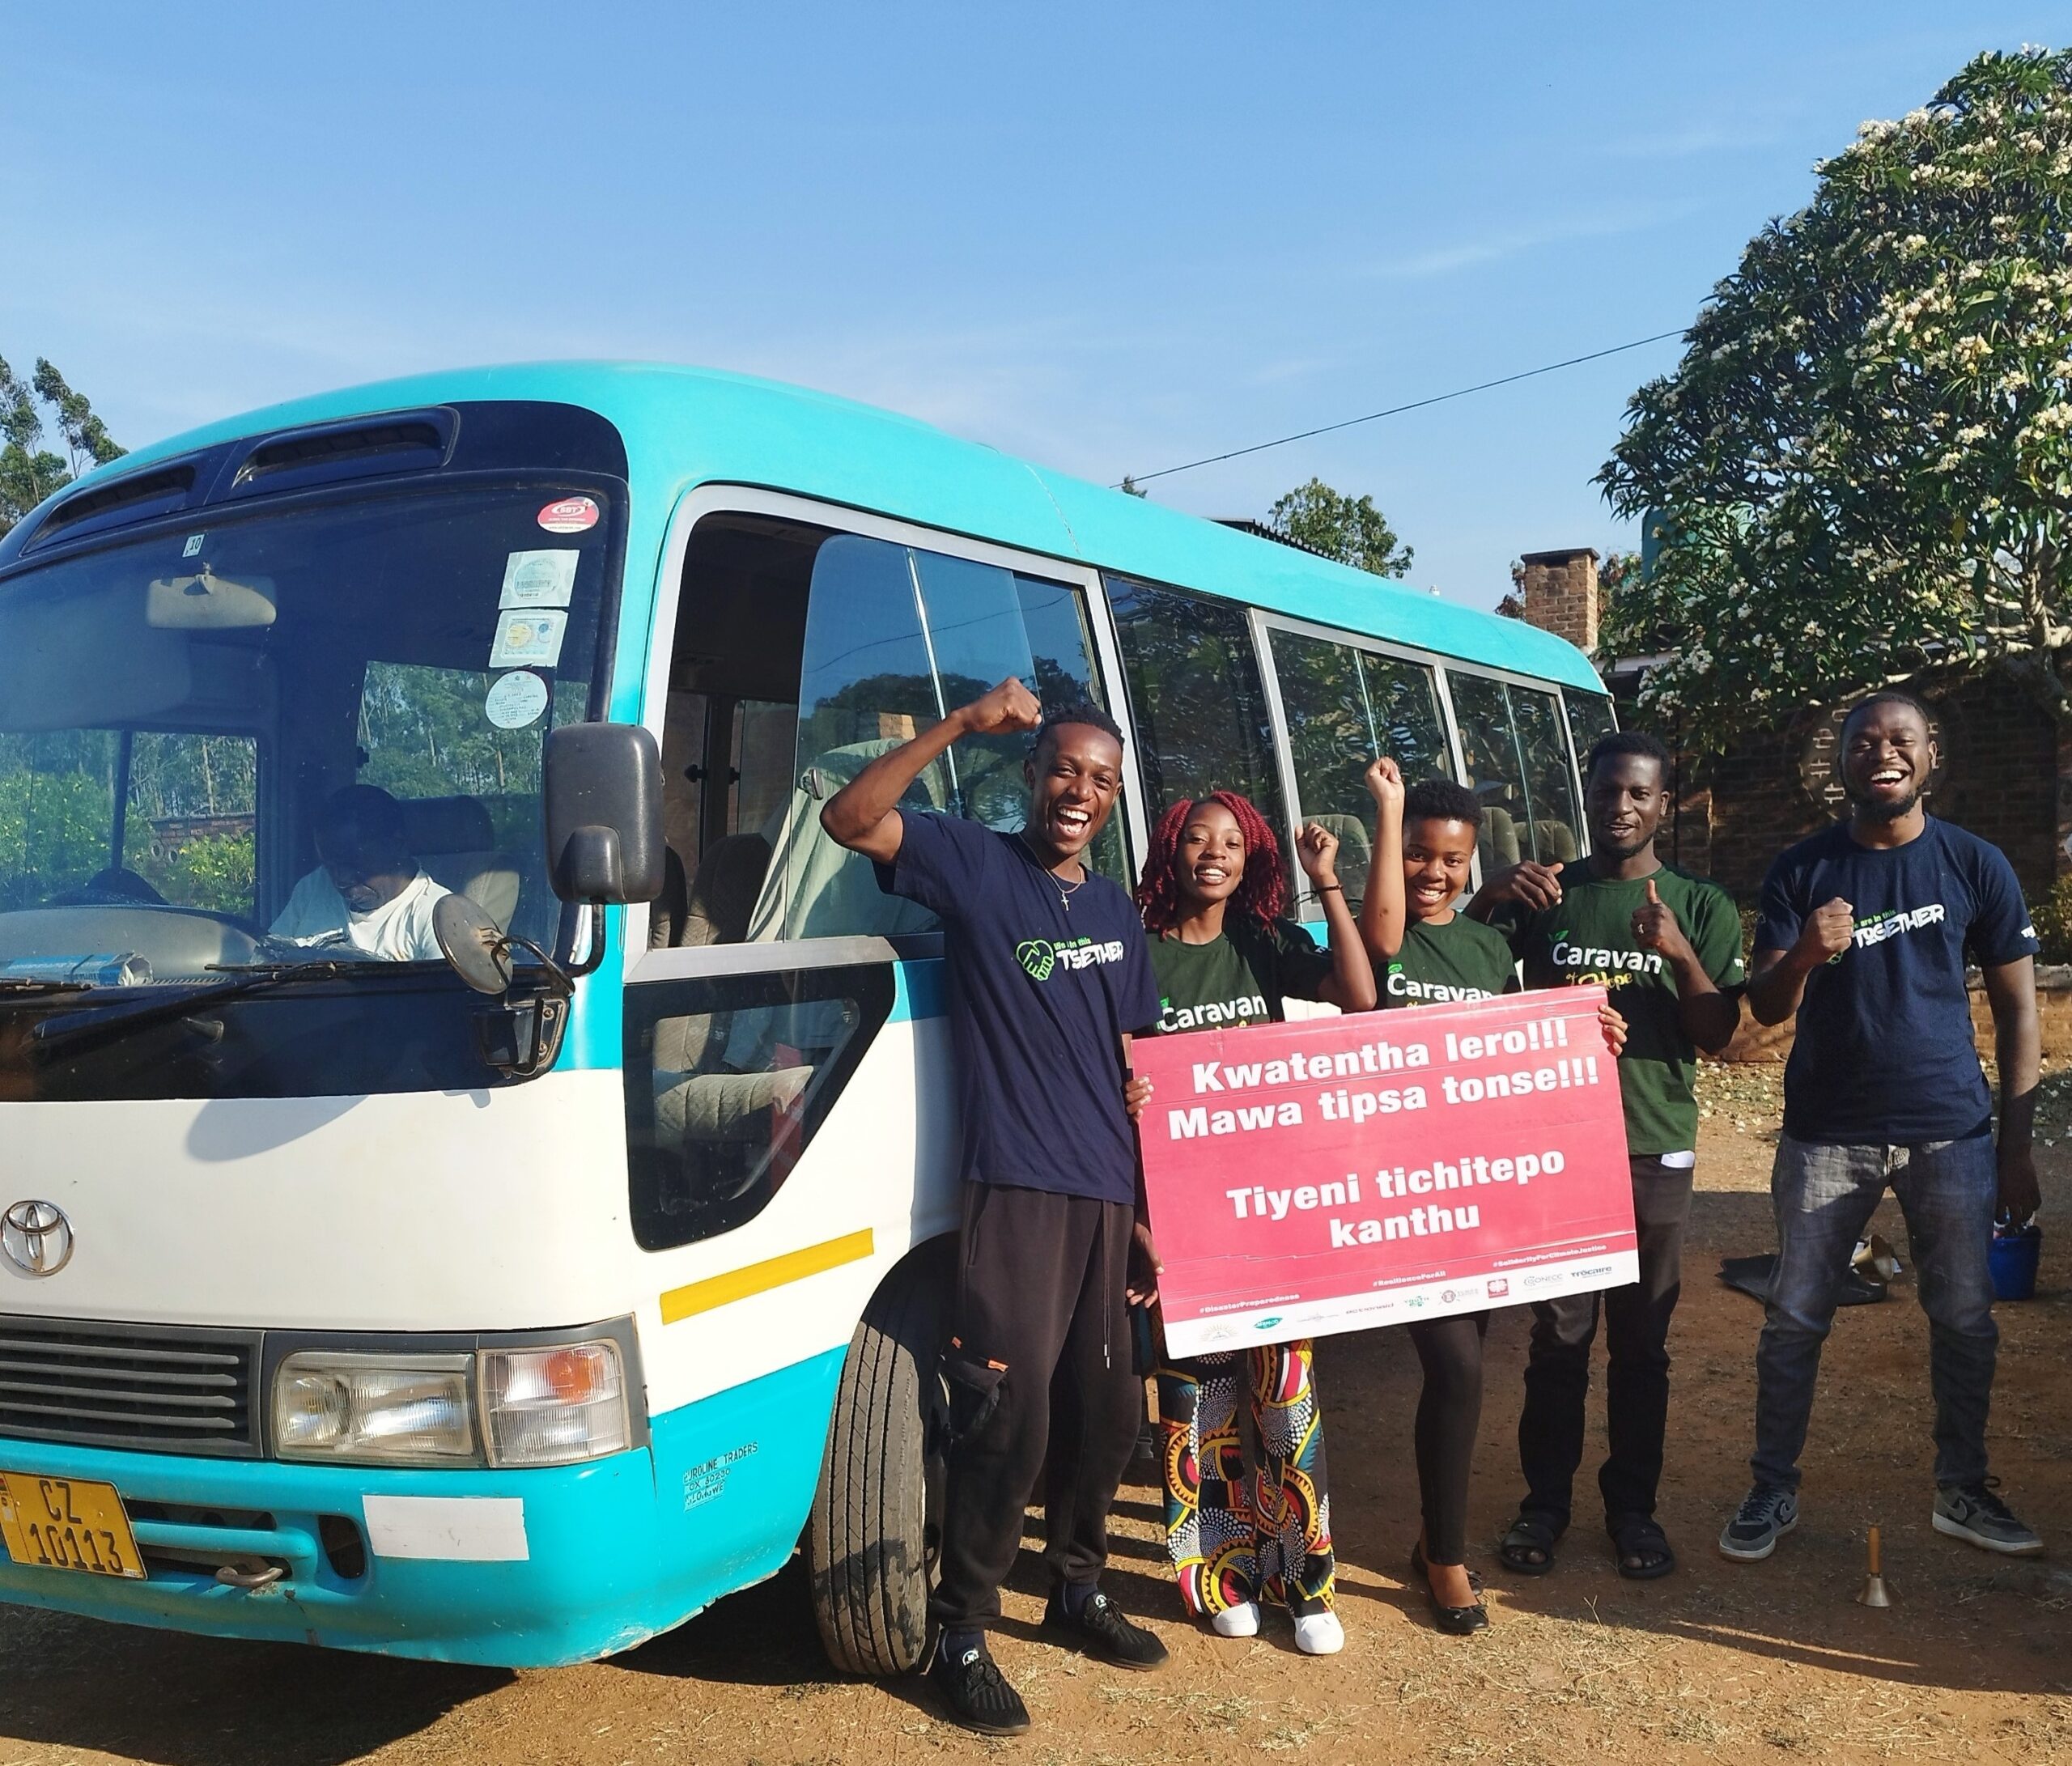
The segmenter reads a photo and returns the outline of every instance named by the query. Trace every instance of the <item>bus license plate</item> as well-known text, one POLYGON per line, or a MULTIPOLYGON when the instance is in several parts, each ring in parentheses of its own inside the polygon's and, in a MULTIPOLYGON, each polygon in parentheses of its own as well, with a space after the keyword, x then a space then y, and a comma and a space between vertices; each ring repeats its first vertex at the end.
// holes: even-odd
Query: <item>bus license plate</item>
POLYGON ((121 1498, 113 1485, 103 1482, 0 1471, 0 1541, 16 1564, 142 1580, 146 1575, 121 1498))

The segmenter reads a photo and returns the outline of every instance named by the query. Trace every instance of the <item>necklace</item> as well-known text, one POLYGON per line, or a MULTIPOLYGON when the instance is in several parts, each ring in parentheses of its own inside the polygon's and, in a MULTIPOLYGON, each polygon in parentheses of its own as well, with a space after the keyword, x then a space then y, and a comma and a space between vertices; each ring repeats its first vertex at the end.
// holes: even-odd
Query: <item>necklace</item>
POLYGON ((1071 898, 1085 882, 1089 874, 1082 862, 1081 878, 1068 887, 1059 881, 1055 872, 1042 863, 1040 855, 1029 842, 1026 827, 1019 831, 1018 838, 1043 875, 1051 881, 1058 892, 1062 909, 1068 914, 1071 908, 1071 898))

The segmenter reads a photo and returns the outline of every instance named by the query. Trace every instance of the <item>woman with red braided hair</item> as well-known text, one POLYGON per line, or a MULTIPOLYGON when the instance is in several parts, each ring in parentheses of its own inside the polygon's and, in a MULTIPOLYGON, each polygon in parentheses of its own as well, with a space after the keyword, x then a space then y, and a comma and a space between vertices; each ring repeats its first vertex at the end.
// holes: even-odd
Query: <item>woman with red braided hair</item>
MULTIPOLYGON (((1297 1646, 1310 1654, 1335 1654, 1344 1634, 1332 1607, 1333 1567, 1323 1436, 1307 1340, 1161 1363, 1156 1374, 1165 1443, 1166 1540, 1185 1605, 1225 1637, 1256 1635, 1263 1598, 1285 1602, 1295 1619, 1297 1646), (1236 1416, 1240 1375, 1248 1375, 1260 1458, 1249 1495, 1236 1416)), ((1170 807, 1157 824, 1138 893, 1162 1000, 1159 1034, 1280 1020, 1284 996, 1327 1001, 1348 1011, 1372 1010, 1378 999, 1370 963, 1335 871, 1337 838, 1315 822, 1301 830, 1295 852, 1326 912, 1330 950, 1320 952, 1302 928, 1280 917, 1285 885, 1280 849, 1269 824, 1242 794, 1221 791, 1170 807)))

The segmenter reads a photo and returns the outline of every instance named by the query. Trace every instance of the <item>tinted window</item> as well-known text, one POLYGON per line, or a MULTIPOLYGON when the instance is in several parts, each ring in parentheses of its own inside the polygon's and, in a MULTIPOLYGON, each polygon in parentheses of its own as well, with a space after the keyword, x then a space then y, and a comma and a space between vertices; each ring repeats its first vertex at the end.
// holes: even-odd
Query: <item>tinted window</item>
POLYGON ((1452 777, 1432 669, 1314 637, 1276 630, 1270 643, 1293 762, 1301 817, 1320 821, 1340 838, 1339 874, 1355 906, 1363 894, 1371 852, 1373 808, 1361 775, 1377 754, 1394 756, 1410 782, 1435 775, 1452 777))
POLYGON ((1618 728, 1610 696, 1568 688, 1563 694, 1573 749, 1580 770, 1594 742, 1618 728))
POLYGON ((1580 821, 1562 723, 1553 695, 1483 677, 1449 671, 1449 682, 1467 776, 1485 809, 1480 851, 1485 870, 1532 859, 1553 864, 1581 855, 1580 821))
POLYGON ((632 1222, 637 1242, 651 1250, 711 1237, 752 1218, 780 1189, 890 1012, 895 987, 890 965, 646 983, 627 990, 625 1063, 632 1222))
MULTIPOLYGON (((1013 674, 1035 687, 1047 706, 1099 697, 1082 610, 1069 588, 990 566, 857 536, 835 536, 814 558, 806 624, 794 792, 775 838, 773 869, 749 936, 791 938, 893 933, 927 928, 933 919, 915 904, 880 892, 868 862, 835 846, 819 827, 819 805, 871 761, 1013 674)), ((904 800, 906 808, 963 815, 1005 830, 1021 826, 1026 797, 1022 769, 1030 740, 1021 734, 962 741, 917 779, 904 800)), ((1123 867, 1119 833, 1112 821, 1094 855, 1096 866, 1119 877, 1123 867)))
POLYGON ((1153 820, 1174 802, 1221 788, 1242 792, 1280 829, 1285 826, 1270 725, 1254 646, 1244 610, 1233 605, 1123 579, 1110 578, 1107 584, 1119 630, 1150 817, 1153 820))

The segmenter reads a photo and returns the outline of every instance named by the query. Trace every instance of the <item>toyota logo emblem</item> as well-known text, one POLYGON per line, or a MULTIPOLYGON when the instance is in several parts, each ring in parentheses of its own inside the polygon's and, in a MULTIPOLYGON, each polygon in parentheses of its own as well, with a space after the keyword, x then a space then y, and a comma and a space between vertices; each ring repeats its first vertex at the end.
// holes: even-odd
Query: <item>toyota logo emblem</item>
POLYGON ((63 1269, 74 1249, 74 1232, 68 1217, 54 1203, 28 1199, 12 1204, 0 1219, 0 1248, 12 1263, 31 1276, 47 1276, 63 1269))

